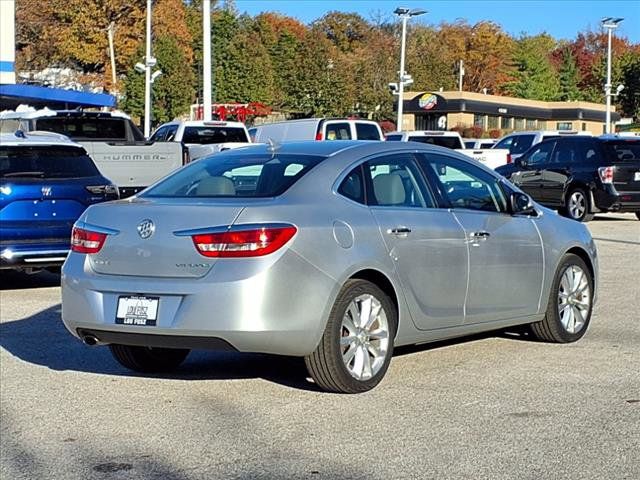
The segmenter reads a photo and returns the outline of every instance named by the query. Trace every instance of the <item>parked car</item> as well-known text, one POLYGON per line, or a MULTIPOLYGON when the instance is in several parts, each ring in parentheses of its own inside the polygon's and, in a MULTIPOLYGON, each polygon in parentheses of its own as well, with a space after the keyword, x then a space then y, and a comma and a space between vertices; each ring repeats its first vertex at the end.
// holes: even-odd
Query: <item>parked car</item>
POLYGON ((174 143, 151 143, 146 141, 143 135, 127 115, 120 112, 56 111, 45 109, 39 110, 30 109, 22 111, 0 113, 0 124, 3 132, 13 132, 19 129, 26 131, 49 131, 65 135, 83 146, 94 161, 102 174, 111 179, 119 187, 121 196, 126 197, 134 194, 178 168, 189 160, 187 149, 180 144, 174 143))
POLYGON ((50 133, 26 133, 19 131, 14 134, 0 134, 0 269, 14 269, 30 271, 62 265, 69 251, 72 226, 87 206, 118 198, 118 188, 101 175, 84 148, 63 136, 50 133))
POLYGON ((514 161, 522 155, 526 151, 533 146, 545 140, 553 138, 557 138, 565 136, 571 137, 578 136, 593 136, 590 132, 586 131, 582 132, 574 131, 551 131, 542 130, 538 131, 520 131, 509 134, 503 137, 495 144, 493 148, 500 149, 508 149, 514 161))
POLYGON ((640 138, 611 135, 598 137, 581 136, 563 137, 546 140, 534 146, 512 164, 496 170, 540 203, 559 210, 562 214, 579 221, 590 221, 597 212, 634 212, 640 220, 640 138))
POLYGON ((488 149, 493 148, 497 141, 496 139, 483 139, 463 138, 465 149, 488 149))
POLYGON ((228 149, 243 147, 251 144, 248 132, 244 124, 240 122, 214 121, 205 121, 194 120, 190 121, 174 121, 163 124, 149 137, 151 142, 177 142, 186 146, 189 150, 190 160, 194 160, 213 153, 228 149))
POLYGON ((384 136, 379 125, 374 121, 358 119, 338 119, 313 118, 309 119, 292 120, 255 126, 252 134, 255 142, 266 142, 270 140, 279 143, 287 141, 320 140, 383 140, 384 136))
POLYGON ((533 336, 551 342, 572 342, 585 335, 595 299, 598 267, 595 245, 587 228, 538 206, 500 176, 463 155, 432 146, 398 142, 291 142, 222 152, 189 165, 130 200, 91 207, 74 225, 73 250, 63 267, 62 316, 68 330, 89 345, 109 345, 115 360, 136 371, 162 371, 177 367, 194 347, 301 356, 317 386, 330 391, 355 393, 373 388, 384 377, 395 346, 431 341, 522 324, 532 324, 533 336))
POLYGON ((455 150, 470 157, 486 166, 490 168, 494 168, 511 162, 511 158, 508 150, 495 150, 491 148, 470 150, 465 147, 463 140, 459 133, 454 131, 434 131, 421 130, 415 131, 392 132, 387 134, 386 141, 407 141, 423 143, 435 145, 455 150))

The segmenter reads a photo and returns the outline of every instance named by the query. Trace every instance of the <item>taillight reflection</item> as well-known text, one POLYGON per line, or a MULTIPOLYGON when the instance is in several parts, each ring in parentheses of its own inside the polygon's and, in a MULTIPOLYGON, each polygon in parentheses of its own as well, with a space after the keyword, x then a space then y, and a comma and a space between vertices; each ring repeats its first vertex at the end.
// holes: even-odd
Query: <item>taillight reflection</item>
POLYGON ((103 233, 94 232, 77 227, 73 227, 71 241, 71 251, 79 253, 90 254, 94 254, 99 252, 104 244, 107 235, 103 233))
POLYGON ((275 252, 287 243, 295 234, 298 230, 293 226, 272 228, 266 227, 257 229, 230 231, 219 233, 212 233, 193 235, 192 239, 196 248, 201 255, 208 257, 252 257, 263 256, 275 252))

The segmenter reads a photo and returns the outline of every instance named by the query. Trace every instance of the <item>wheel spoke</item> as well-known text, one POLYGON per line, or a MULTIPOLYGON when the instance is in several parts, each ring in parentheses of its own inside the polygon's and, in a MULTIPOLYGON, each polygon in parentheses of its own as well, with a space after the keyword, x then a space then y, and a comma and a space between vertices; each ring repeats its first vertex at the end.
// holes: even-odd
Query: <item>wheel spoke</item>
POLYGON ((574 321, 574 331, 585 323, 585 318, 582 313, 580 309, 576 307, 575 307, 571 310, 573 311, 574 321))
POLYGON ((364 365, 362 374, 363 378, 367 379, 372 377, 372 372, 371 357, 369 353, 366 348, 363 345, 361 348, 363 352, 364 361, 364 365))
POLYGON ((351 344, 349 348, 343 355, 343 360, 348 369, 349 367, 350 369, 349 365, 351 361, 354 357, 358 349, 356 345, 355 344, 351 344))
POLYGON ((388 338, 388 333, 386 329, 385 329, 380 328, 373 331, 369 332, 369 338, 372 340, 384 340, 384 339, 388 338))
POLYGON ((372 312, 372 302, 373 298, 370 296, 368 296, 360 302, 360 307, 359 326, 363 329, 368 322, 372 312))
POLYGON ((376 359, 382 356, 382 352, 379 348, 374 345, 368 343, 367 348, 367 349, 372 356, 376 359))
POLYGON ((362 378, 363 373, 364 369, 365 355, 367 355, 362 347, 356 346, 354 349, 355 351, 353 368, 351 369, 357 378, 362 378))
POLYGON ((357 338, 353 335, 347 335, 349 336, 344 336, 340 338, 340 341, 341 347, 345 347, 351 345, 356 339, 357 338))
POLYGON ((575 269, 574 272, 574 283, 572 291, 573 294, 576 294, 582 283, 584 279, 584 272, 580 269, 575 269))
POLYGON ((373 302, 370 314, 363 328, 368 331, 372 326, 377 319, 382 307, 380 303, 376 302, 373 302))
POLYGON ((355 334, 357 330, 355 322, 359 320, 359 312, 356 304, 353 300, 349 305, 343 319, 342 325, 348 330, 350 334, 355 334))

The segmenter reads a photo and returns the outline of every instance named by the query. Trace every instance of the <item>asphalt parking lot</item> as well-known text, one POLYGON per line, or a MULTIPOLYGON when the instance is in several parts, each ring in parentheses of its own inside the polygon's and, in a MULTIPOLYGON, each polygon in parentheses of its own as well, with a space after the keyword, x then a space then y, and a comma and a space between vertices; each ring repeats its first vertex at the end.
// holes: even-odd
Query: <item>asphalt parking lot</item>
POLYGON ((573 345, 550 345, 502 332, 398 351, 382 384, 369 393, 351 396, 320 393, 305 378, 304 364, 294 359, 242 354, 195 352, 177 372, 169 376, 132 374, 116 364, 105 347, 88 348, 67 334, 60 320, 59 277, 48 273, 29 276, 7 272, 1 273, 0 376, 0 479, 269 479, 273 478, 452 479, 640 479, 640 222, 632 215, 597 216, 589 225, 600 249, 600 295, 589 332, 583 340, 573 345))

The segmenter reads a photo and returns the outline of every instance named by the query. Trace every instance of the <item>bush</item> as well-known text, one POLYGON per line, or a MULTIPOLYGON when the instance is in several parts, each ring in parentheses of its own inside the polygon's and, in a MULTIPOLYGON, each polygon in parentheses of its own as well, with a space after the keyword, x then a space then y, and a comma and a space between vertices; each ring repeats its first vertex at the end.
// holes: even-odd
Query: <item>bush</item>
POLYGON ((396 126, 394 122, 388 120, 384 120, 379 122, 379 125, 382 130, 384 135, 385 134, 391 132, 396 131, 396 126))
POLYGON ((501 137, 501 130, 499 129, 493 129, 489 131, 489 137, 493 139, 496 139, 501 137))

